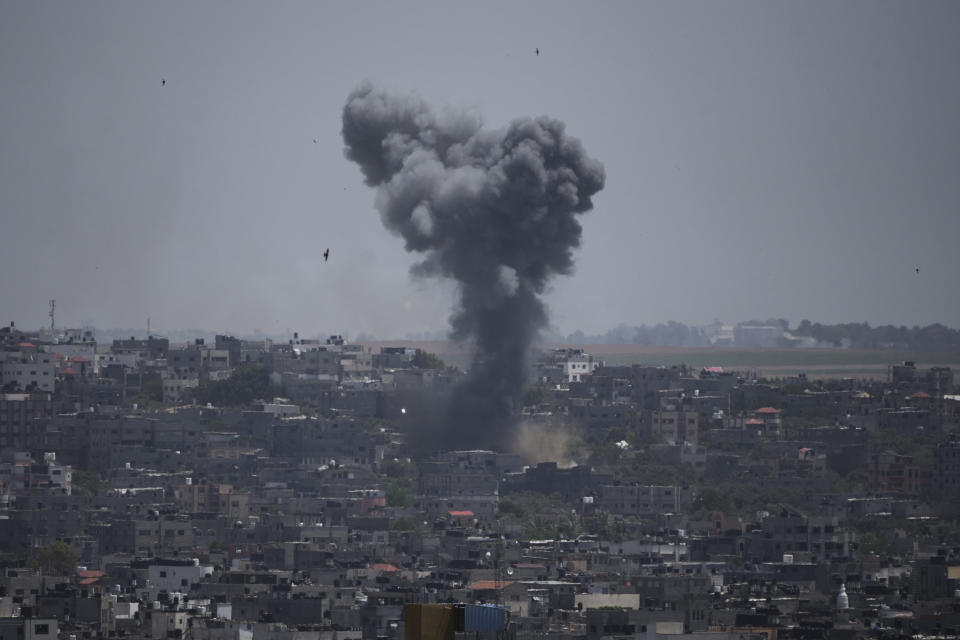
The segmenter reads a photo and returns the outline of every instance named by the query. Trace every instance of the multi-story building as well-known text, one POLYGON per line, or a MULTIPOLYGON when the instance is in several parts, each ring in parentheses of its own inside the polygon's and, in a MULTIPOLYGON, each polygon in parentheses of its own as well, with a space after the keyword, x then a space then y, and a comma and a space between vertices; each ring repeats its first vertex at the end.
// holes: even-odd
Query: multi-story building
POLYGON ((22 343, 29 342, 34 339, 36 334, 29 334, 16 328, 15 323, 11 321, 10 324, 0 327, 0 346, 7 348, 12 348, 22 343))
POLYGON ((898 454, 891 451, 879 451, 870 455, 867 469, 868 483, 869 490, 874 493, 899 493, 915 495, 928 490, 931 482, 931 468, 927 465, 917 463, 912 456, 898 454))
POLYGON ((271 370, 275 382, 280 382, 283 376, 309 377, 318 380, 337 381, 341 376, 340 353, 325 346, 315 345, 301 345, 288 350, 271 352, 267 363, 271 370))
POLYGON ((932 487, 936 493, 940 495, 957 494, 960 490, 960 441, 955 438, 938 444, 934 450, 934 462, 932 476, 932 487))
POLYGON ((568 406, 569 415, 588 429, 607 428, 615 426, 632 427, 635 420, 635 414, 630 406, 623 404, 613 404, 599 403, 580 398, 570 398, 568 406))
POLYGON ((57 464, 55 452, 46 452, 42 462, 35 462, 27 452, 15 452, 11 460, 0 463, 0 483, 5 489, 15 493, 30 492, 38 494, 43 493, 54 495, 72 495, 72 469, 70 465, 57 464))
POLYGON ((234 520, 245 520, 251 513, 251 494, 246 491, 237 491, 230 485, 226 484, 202 482, 188 481, 178 489, 178 499, 181 510, 188 513, 217 513, 234 520))
POLYGON ((31 392, 29 393, 0 393, 0 448, 6 448, 22 450, 34 450, 41 447, 45 424, 52 419, 53 409, 50 392, 31 392))
POLYGON ((55 617, 18 617, 12 618, 0 619, 0 639, 5 640, 57 640, 59 633, 59 620, 55 617))
POLYGON ((447 497, 463 495, 497 495, 499 486, 499 469, 495 466, 496 454, 492 452, 472 452, 457 452, 463 456, 452 460, 447 457, 442 457, 421 465, 419 484, 419 492, 424 495, 447 497))
POLYGON ((856 534, 852 530, 848 530, 840 517, 825 515, 809 515, 788 505, 781 504, 771 513, 762 519, 759 530, 753 530, 748 537, 748 555, 757 560, 768 562, 780 562, 784 555, 792 555, 799 560, 804 555, 821 559, 836 557, 849 557, 855 548, 856 534))
POLYGON ((56 373, 55 358, 53 354, 26 347, 14 352, 0 353, 0 388, 4 388, 10 391, 36 391, 50 393, 55 392, 55 379, 56 373))
POLYGON ((699 412, 689 405, 676 403, 666 405, 655 410, 643 412, 639 426, 639 434, 643 439, 663 440, 670 444, 679 444, 688 443, 695 446, 698 442, 699 426, 699 412))
MULTIPOLYGON (((196 559, 158 559, 147 561, 147 576, 152 589, 169 593, 187 592, 205 577, 213 574, 213 567, 203 565, 196 559)), ((135 563, 139 565, 144 563, 135 563)))
POLYGON ((166 355, 166 360, 168 376, 178 379, 196 379, 200 376, 202 365, 202 354, 200 348, 200 341, 198 340, 196 345, 189 345, 183 348, 173 349, 169 349, 166 355))
POLYGON ((953 394, 955 388, 953 370, 949 367, 932 367, 923 373, 921 379, 925 386, 928 393, 938 400, 942 399, 943 396, 953 394))
POLYGON ((107 374, 110 370, 122 371, 123 369, 136 370, 141 361, 138 353, 134 352, 115 353, 111 352, 94 354, 93 362, 94 375, 101 376, 107 374))
POLYGON ((650 410, 656 410, 660 405, 659 391, 675 388, 676 383, 680 378, 680 369, 672 368, 635 365, 632 368, 632 400, 639 409, 650 410))
POLYGON ((15 522, 24 530, 31 541, 31 546, 44 546, 56 540, 66 541, 82 533, 86 524, 86 515, 82 498, 78 496, 64 495, 24 495, 16 497, 15 508, 10 511, 10 519, 15 522))
POLYGON ((170 344, 169 339, 153 336, 149 336, 145 339, 138 339, 134 337, 127 339, 117 339, 113 341, 111 349, 113 353, 137 353, 139 358, 153 360, 166 357, 170 344))
POLYGON ((631 516, 642 516, 646 517, 655 516, 667 513, 680 513, 682 505, 682 491, 680 487, 674 486, 665 486, 624 484, 608 485, 600 486, 595 506, 612 514, 631 516))
POLYGON ((242 341, 232 336, 222 335, 215 335, 215 349, 219 351, 227 351, 227 362, 228 366, 233 367, 239 366, 243 362, 242 357, 242 341))
POLYGON ((594 358, 593 355, 585 352, 581 349, 557 349, 555 352, 555 357, 566 378, 567 382, 580 382, 585 378, 593 374, 599 367, 603 366, 603 362, 594 358))

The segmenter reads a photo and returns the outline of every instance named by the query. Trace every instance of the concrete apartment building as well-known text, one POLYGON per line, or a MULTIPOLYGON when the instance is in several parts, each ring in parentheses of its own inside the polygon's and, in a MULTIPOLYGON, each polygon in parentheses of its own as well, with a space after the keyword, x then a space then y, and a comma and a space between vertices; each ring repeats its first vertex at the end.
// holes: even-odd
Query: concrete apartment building
POLYGON ((687 405, 676 403, 670 403, 657 410, 643 412, 639 421, 638 430, 640 436, 645 439, 653 441, 664 441, 669 444, 686 444, 696 445, 698 441, 700 413, 687 405))
POLYGON ((42 446, 45 422, 52 418, 53 406, 50 393, 42 392, 31 392, 29 393, 0 393, 0 447, 19 450, 35 449, 42 446))
POLYGON ((0 387, 14 391, 37 391, 51 393, 55 390, 56 367, 54 354, 40 351, 33 347, 22 347, 19 351, 7 352, 0 352, 0 387))

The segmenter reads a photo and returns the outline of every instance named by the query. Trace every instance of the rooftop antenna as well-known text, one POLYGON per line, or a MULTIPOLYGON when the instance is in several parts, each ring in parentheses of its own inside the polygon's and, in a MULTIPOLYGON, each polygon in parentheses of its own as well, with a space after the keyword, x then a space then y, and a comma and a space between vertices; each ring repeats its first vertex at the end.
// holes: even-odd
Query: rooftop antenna
POLYGON ((50 323, 51 335, 54 331, 55 325, 55 299, 51 299, 49 302, 49 311, 50 323))
POLYGON ((148 317, 147 320, 147 333, 148 339, 151 335, 150 328, 150 317, 148 317))

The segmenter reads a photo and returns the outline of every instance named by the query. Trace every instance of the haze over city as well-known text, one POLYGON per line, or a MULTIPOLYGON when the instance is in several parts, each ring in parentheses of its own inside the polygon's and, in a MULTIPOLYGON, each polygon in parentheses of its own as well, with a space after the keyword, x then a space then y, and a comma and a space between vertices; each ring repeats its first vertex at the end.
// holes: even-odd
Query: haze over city
POLYGON ((9 320, 26 327, 47 324, 48 299, 57 299, 58 324, 115 327, 199 328, 236 333, 337 330, 391 337, 444 329, 457 293, 445 280, 412 278, 408 269, 419 260, 381 222, 373 191, 344 153, 341 114, 349 93, 365 81, 399 95, 414 95, 439 109, 467 110, 490 130, 506 127, 516 118, 546 115, 559 120, 605 168, 606 184, 580 222, 584 228, 571 275, 551 279, 545 296, 551 330, 601 332, 617 324, 778 318, 903 324, 958 323, 960 300, 950 294, 960 267, 960 146, 959 5, 947 2, 760 3, 754 2, 457 4, 176 3, 138 4, 87 2, 80 4, 8 3, 0 16, 0 209, 3 213, 0 298, 9 320))
POLYGON ((757 0, 406 2, 105 1, 0 3, 0 531, 0 640, 896 640, 960 640, 960 207, 960 2, 757 0))

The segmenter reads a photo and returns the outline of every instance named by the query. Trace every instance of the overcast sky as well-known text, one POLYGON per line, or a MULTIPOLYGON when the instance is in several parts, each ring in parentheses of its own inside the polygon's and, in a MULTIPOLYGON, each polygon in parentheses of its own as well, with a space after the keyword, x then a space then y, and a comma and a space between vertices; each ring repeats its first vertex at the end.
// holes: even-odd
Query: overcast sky
POLYGON ((555 280, 547 298, 555 331, 601 332, 619 323, 766 319, 960 325, 960 2, 917 2, 641 2, 419 2, 2 2, 0 18, 0 320, 31 328, 47 323, 48 299, 56 298, 58 324, 109 327, 197 328, 234 332, 371 333, 385 338, 444 328, 453 296, 448 284, 412 280, 408 269, 416 260, 382 224, 359 170, 342 155, 341 112, 349 91, 365 80, 394 91, 412 92, 439 106, 473 109, 489 127, 505 127, 514 117, 545 114, 561 119, 606 170, 606 185, 584 223, 574 274, 555 280))

